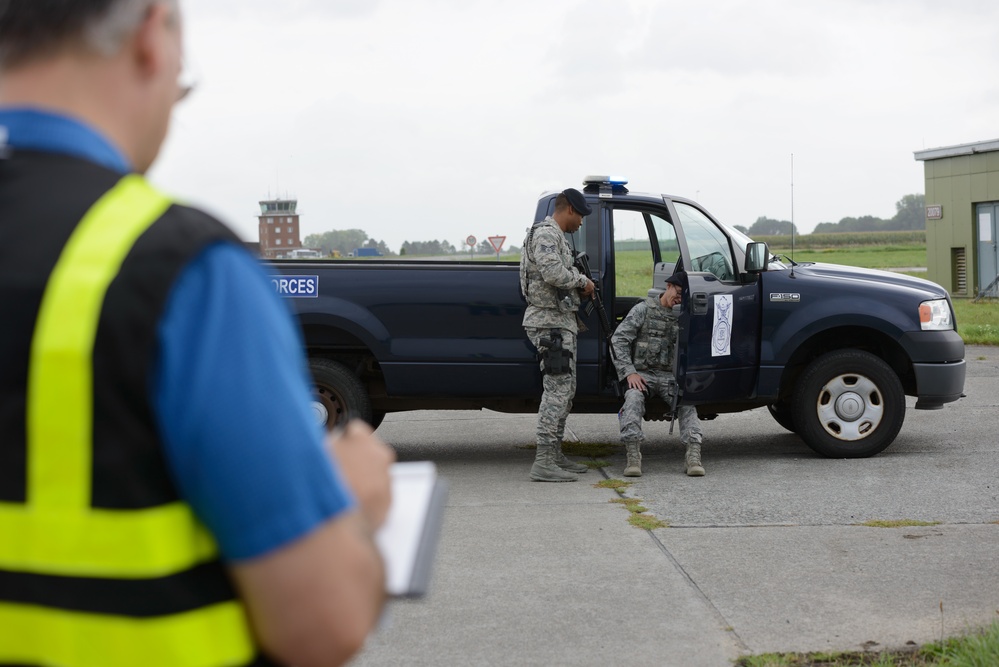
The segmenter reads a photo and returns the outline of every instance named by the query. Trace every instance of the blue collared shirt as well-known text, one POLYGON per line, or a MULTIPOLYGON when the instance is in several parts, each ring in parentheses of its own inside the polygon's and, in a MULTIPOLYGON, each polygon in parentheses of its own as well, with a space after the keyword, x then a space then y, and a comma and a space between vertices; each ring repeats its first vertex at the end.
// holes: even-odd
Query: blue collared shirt
MULTIPOLYGON (((158 355, 150 374, 154 409, 168 462, 180 492, 215 537, 225 558, 238 560, 262 555, 302 536, 355 503, 323 447, 321 428, 316 424, 310 406, 311 394, 300 333, 284 303, 276 296, 262 267, 241 249, 225 242, 208 246, 185 267, 172 288, 158 327, 158 355)), ((133 171, 124 154, 100 133, 78 120, 39 109, 0 108, 0 160, 7 149, 41 151, 74 155, 123 174, 133 171)))
POLYGON ((85 159, 122 174, 132 171, 130 163, 121 151, 95 130, 72 118, 37 109, 24 107, 0 109, 0 128, 6 128, 6 133, 0 133, 0 144, 6 143, 21 149, 61 153, 85 159))

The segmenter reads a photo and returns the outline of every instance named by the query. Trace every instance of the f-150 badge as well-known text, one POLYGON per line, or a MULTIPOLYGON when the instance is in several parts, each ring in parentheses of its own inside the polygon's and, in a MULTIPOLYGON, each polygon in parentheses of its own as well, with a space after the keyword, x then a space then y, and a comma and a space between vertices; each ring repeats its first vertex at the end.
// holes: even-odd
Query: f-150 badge
POLYGON ((770 302, 793 302, 795 303, 800 302, 800 293, 770 293, 770 302))

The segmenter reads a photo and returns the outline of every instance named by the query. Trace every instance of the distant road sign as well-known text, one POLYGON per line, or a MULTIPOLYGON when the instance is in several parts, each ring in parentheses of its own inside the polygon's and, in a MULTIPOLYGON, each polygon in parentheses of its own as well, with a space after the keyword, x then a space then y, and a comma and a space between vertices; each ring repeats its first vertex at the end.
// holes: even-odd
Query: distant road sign
POLYGON ((496 252, 499 253, 505 241, 506 236, 489 236, 488 240, 491 245, 496 252))
POLYGON ((472 235, 469 235, 466 239, 465 241, 467 245, 475 247, 474 246, 476 245, 477 241, 476 237, 472 235))

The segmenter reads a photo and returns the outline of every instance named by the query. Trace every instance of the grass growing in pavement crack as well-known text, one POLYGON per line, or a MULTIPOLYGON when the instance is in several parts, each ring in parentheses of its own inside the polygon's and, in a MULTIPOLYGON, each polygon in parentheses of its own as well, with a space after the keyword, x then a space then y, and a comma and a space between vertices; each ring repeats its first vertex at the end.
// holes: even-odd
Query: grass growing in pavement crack
POLYGON ((669 524, 659 519, 652 515, 631 513, 628 518, 629 524, 642 529, 650 531, 659 528, 664 528, 669 527, 669 524))
POLYGON ((645 514, 647 508, 641 505, 641 499, 623 497, 622 491, 634 483, 616 479, 607 479, 592 485, 596 488, 609 488, 614 490, 619 494, 619 498, 612 499, 608 502, 622 504, 629 512, 628 523, 639 528, 650 531, 655 529, 668 527, 669 524, 650 514, 645 514))
POLYGON ((869 527, 891 528, 900 527, 931 526, 940 525, 941 522, 937 521, 930 522, 914 520, 870 520, 857 525, 869 527))
POLYGON ((607 488, 620 491, 621 490, 631 486, 634 483, 625 481, 618 479, 605 479, 593 485, 596 488, 607 488))
POLYGON ((621 444, 603 443, 562 442, 562 450, 564 454, 574 456, 580 456, 592 458, 597 458, 609 456, 620 450, 621 444))
POLYGON ((938 667, 975 667, 998 664, 999 658, 999 621, 995 621, 987 628, 962 636, 907 649, 881 652, 875 651, 832 653, 807 653, 764 654, 739 658, 734 667, 938 667))
POLYGON ((632 513, 642 513, 647 511, 647 508, 641 505, 642 500, 635 498, 615 498, 617 499, 612 499, 608 502, 614 503, 623 504, 628 511, 632 513))
POLYGON ((610 466, 610 462, 600 459, 595 460, 587 461, 582 461, 581 463, 592 469, 604 468, 610 466))
MULTIPOLYGON (((615 454, 621 449, 621 444, 599 443, 562 442, 562 451, 565 455, 597 459, 615 454)), ((527 450, 536 450, 536 444, 527 443, 529 444, 515 445, 513 448, 527 450)), ((609 463, 602 461, 598 461, 599 465, 592 465, 589 467, 607 467, 609 463)), ((588 461, 583 464, 590 465, 588 461)))

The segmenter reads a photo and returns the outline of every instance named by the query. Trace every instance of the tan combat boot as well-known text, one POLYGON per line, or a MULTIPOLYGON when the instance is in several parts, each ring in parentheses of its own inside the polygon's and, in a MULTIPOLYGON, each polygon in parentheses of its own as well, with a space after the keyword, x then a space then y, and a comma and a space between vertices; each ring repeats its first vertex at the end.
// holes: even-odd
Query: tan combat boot
POLYGON ((554 457, 555 446, 550 444, 546 445, 538 444, 537 449, 536 458, 532 466, 530 473, 530 479, 534 481, 551 482, 569 482, 576 481, 578 478, 575 474, 561 469, 555 462, 554 457))
POLYGON ((640 442, 627 442, 625 444, 627 456, 627 460, 623 475, 629 477, 639 477, 642 475, 641 468, 640 442))
POLYGON ((705 476, 705 470, 701 463, 700 454, 701 442, 687 444, 685 459, 685 473, 689 476, 705 476))

